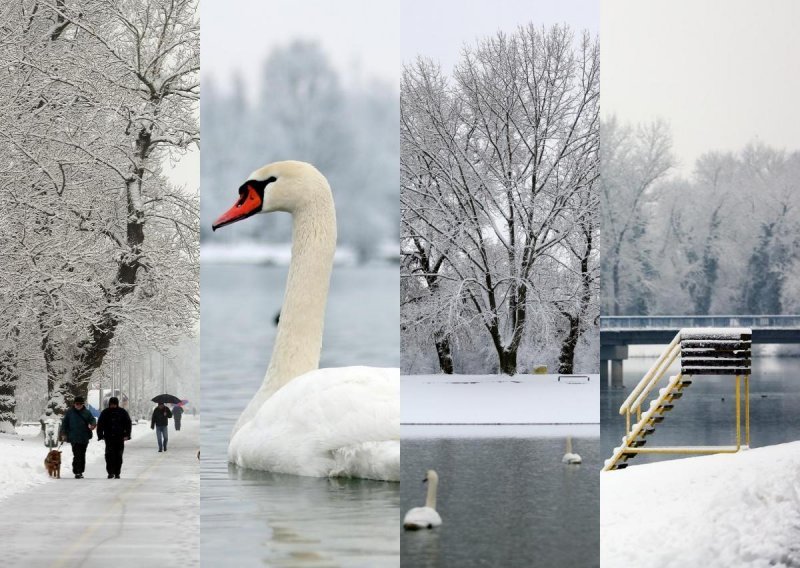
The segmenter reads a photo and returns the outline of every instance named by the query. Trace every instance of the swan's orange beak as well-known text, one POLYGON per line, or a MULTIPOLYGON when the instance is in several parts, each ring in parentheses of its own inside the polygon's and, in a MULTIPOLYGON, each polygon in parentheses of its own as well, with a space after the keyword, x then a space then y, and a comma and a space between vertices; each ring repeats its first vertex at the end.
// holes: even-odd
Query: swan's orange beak
POLYGON ((251 216, 257 213, 261 210, 263 202, 262 198, 256 190, 251 185, 247 184, 240 191, 240 197, 234 205, 217 219, 212 225, 213 232, 220 227, 233 223, 251 216))

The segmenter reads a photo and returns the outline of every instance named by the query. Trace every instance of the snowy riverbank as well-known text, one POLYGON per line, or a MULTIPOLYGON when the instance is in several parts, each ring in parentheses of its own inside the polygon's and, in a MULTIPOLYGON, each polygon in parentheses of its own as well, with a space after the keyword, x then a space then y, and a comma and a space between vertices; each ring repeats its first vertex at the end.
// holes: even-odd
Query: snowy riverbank
MULTIPOLYGON (((524 375, 413 375, 401 377, 401 422, 404 426, 403 432, 411 434, 413 429, 422 428, 429 432, 432 428, 448 428, 454 430, 475 425, 535 426, 582 425, 599 425, 599 375, 524 375)), ((593 432, 596 426, 590 426, 593 432)), ((552 434, 560 435, 563 431, 552 434)))
MULTIPOLYGON (((17 429, 17 435, 0 434, 0 500, 24 490, 30 486, 53 481, 48 475, 43 464, 48 450, 44 445, 37 426, 24 426, 17 429)), ((88 447, 86 456, 87 466, 98 460, 103 460, 105 444, 94 436, 88 447)), ((61 476, 72 477, 71 469, 72 457, 70 445, 66 443, 62 446, 62 461, 61 476)), ((133 427, 132 440, 148 434, 153 435, 147 422, 143 421, 133 427)))
POLYGON ((789 567, 800 566, 800 441, 748 450, 738 453, 689 458, 636 466, 601 474, 601 566, 614 568, 624 566, 652 567, 717 566, 789 567))
MULTIPOLYGON (((291 259, 291 243, 280 244, 264 243, 243 241, 227 243, 209 243, 201 245, 201 262, 205 264, 257 264, 277 266, 288 266, 291 259)), ((373 260, 382 261, 397 262, 399 257, 399 245, 395 243, 378 243, 370 256, 373 260)), ((334 263, 340 266, 356 266, 359 262, 358 253, 351 247, 341 245, 336 248, 334 263)))

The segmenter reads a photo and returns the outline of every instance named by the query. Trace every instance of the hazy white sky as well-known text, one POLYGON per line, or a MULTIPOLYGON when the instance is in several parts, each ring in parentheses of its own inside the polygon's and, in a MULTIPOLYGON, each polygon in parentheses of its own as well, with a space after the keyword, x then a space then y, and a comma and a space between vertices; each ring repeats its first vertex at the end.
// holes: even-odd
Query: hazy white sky
POLYGON ((201 0, 201 77, 213 76, 221 91, 236 69, 241 71, 247 85, 256 88, 263 62, 273 48, 286 45, 297 38, 318 41, 338 70, 342 72, 346 80, 369 80, 372 76, 399 86, 399 0, 201 0))
POLYGON ((168 161, 164 164, 164 168, 170 181, 174 184, 185 187, 186 191, 192 193, 198 193, 200 186, 200 151, 194 146, 190 151, 185 154, 178 162, 173 164, 168 161))
POLYGON ((680 173, 691 174, 695 158, 709 150, 738 150, 753 140, 788 149, 800 149, 800 2, 793 0, 771 0, 765 3, 746 0, 657 0, 645 2, 638 0, 603 0, 601 10, 601 108, 604 115, 616 114, 623 121, 641 122, 660 117, 671 123, 675 153, 680 161, 680 173))
POLYGON ((473 44, 477 39, 491 35, 499 31, 512 32, 519 26, 530 22, 547 26, 558 23, 565 23, 577 31, 587 29, 596 34, 600 26, 599 0, 569 0, 560 2, 552 0, 471 0, 402 0, 400 19, 400 29, 403 62, 412 62, 419 54, 438 61, 444 69, 450 70, 459 59, 462 46, 466 43, 473 44))

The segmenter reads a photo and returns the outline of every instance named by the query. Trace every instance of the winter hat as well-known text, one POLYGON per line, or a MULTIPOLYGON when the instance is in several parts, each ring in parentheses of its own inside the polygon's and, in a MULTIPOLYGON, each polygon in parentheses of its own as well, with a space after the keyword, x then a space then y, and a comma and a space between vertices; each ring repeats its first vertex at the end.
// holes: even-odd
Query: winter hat
POLYGON ((111 397, 109 400, 109 405, 119 405, 119 401, 117 397, 111 397))
POLYGON ((85 401, 84 397, 80 396, 76 396, 74 399, 74 403, 79 403, 83 404, 85 401))

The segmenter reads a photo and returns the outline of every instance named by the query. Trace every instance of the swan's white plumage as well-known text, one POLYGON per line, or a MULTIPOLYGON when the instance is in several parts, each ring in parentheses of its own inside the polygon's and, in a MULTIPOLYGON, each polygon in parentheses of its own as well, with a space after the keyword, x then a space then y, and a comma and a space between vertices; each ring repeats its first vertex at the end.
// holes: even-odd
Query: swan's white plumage
POLYGON ((399 480, 399 370, 366 367, 316 369, 294 379, 275 393, 261 405, 254 418, 247 422, 234 434, 229 447, 229 461, 247 468, 310 476, 344 476, 395 481, 399 480))
POLYGON ((436 501, 438 485, 438 474, 433 470, 428 470, 426 474, 425 480, 428 484, 425 506, 412 508, 406 514, 404 518, 403 525, 405 529, 416 530, 436 527, 442 524, 442 520, 439 514, 436 510, 436 501))
POLYGON ((441 517, 435 509, 428 507, 415 507, 408 511, 404 519, 404 528, 409 529, 415 529, 432 528, 441 525, 442 523, 441 517))
POLYGON ((566 452, 562 458, 562 463, 569 464, 582 464, 582 459, 580 455, 572 452, 572 446, 571 437, 567 437, 566 444, 566 452))
POLYGON ((292 256, 280 320, 269 366, 262 385, 240 417, 233 431, 228 453, 229 461, 246 468, 309 476, 341 476, 399 481, 399 369, 356 367, 318 369, 322 341, 324 316, 336 239, 336 225, 333 199, 327 180, 311 164, 288 161, 271 164, 253 172, 243 186, 237 203, 214 224, 215 228, 246 218, 257 212, 286 211, 293 216, 292 256))

